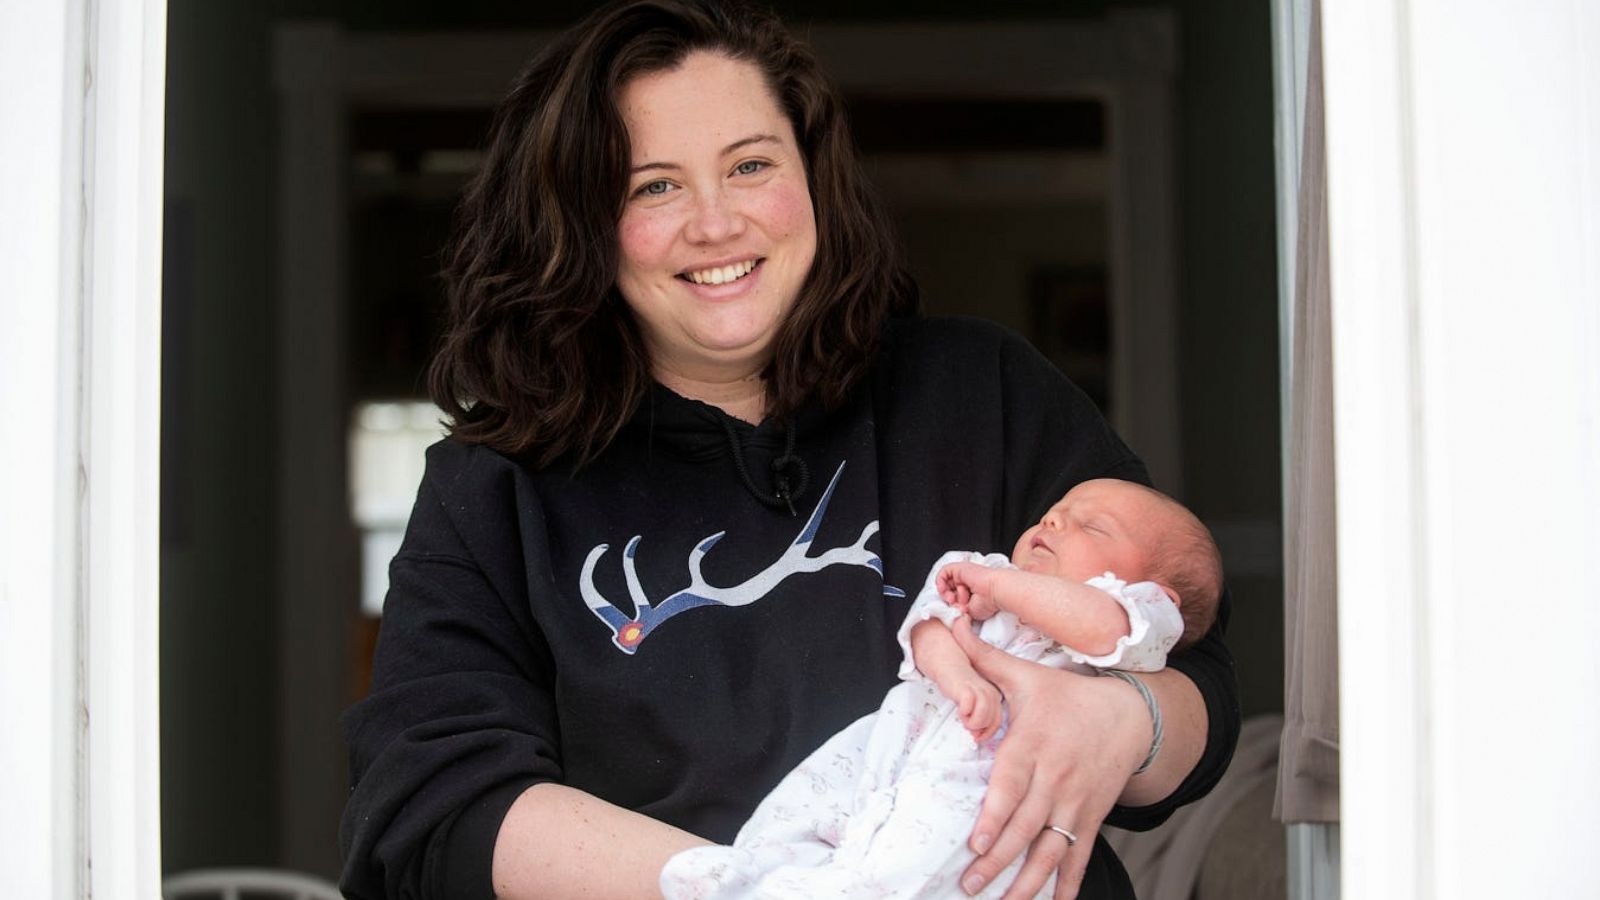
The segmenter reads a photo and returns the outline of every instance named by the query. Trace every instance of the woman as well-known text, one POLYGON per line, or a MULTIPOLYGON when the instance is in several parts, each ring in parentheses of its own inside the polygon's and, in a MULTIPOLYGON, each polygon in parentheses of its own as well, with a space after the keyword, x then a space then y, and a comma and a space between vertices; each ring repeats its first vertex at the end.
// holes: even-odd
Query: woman
MULTIPOLYGON (((450 328, 430 376, 434 397, 452 418, 452 438, 432 448, 404 547, 394 562, 371 695, 346 716, 355 783, 341 832, 351 896, 649 896, 669 855, 707 840, 727 842, 767 790, 833 732, 874 708, 894 679, 906 592, 945 548, 1003 548, 1073 483, 1100 476, 1146 479, 1143 468, 1083 397, 1019 339, 984 323, 920 321, 885 218, 860 174, 838 100, 807 53, 769 15, 701 0, 619 3, 595 13, 533 60, 497 114, 488 154, 464 201, 450 271, 450 328)), ((971 844, 979 854, 962 883, 975 892, 1021 853, 1029 859, 1007 896, 1031 896, 1057 871, 1057 897, 1131 897, 1124 872, 1096 833, 1101 820, 1146 828, 1209 788, 1224 768, 1238 729, 1231 664, 1215 633, 1147 680, 1165 720, 1165 744, 1141 774, 1131 775, 1151 755, 1152 711, 1128 683, 1063 674, 1002 656, 974 660, 1006 692, 1013 716, 971 844)))

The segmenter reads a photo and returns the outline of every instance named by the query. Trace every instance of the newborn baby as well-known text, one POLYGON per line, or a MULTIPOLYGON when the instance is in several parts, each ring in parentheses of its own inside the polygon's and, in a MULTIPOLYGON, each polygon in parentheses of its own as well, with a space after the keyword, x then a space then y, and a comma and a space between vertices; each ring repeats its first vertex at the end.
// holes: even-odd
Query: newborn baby
MULTIPOLYGON (((1220 559, 1209 532, 1186 508, 1158 492, 1131 482, 1100 478, 1075 487, 1018 540, 1009 563, 1001 554, 946 553, 933 567, 898 634, 906 656, 899 673, 904 682, 889 691, 880 709, 834 735, 791 772, 762 802, 730 846, 697 847, 674 856, 663 870, 660 885, 666 898, 958 897, 960 875, 975 856, 965 843, 977 816, 1004 727, 1004 701, 998 689, 975 670, 949 630, 981 619, 978 637, 1006 652, 1056 668, 1087 672, 1101 669, 1159 671, 1168 651, 1199 639, 1213 621, 1222 582, 1220 559)), ((1002 894, 1023 862, 1018 858, 981 896, 1002 894)), ((1052 896, 1053 878, 1038 896, 1052 896)))

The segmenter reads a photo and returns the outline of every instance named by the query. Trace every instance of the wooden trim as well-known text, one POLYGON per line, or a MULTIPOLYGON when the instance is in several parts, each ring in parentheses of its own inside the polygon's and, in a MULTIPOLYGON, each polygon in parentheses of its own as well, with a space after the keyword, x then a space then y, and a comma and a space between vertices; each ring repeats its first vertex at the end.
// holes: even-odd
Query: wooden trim
POLYGON ((88 4, 89 67, 86 72, 84 300, 83 304, 81 474, 83 486, 82 667, 86 674, 85 729, 88 894, 101 899, 152 895, 160 878, 159 745, 159 529, 161 282, 167 9, 165 0, 102 0, 88 4))
POLYGON ((6 186, 6 212, 0 219, 0 260, 12 299, 0 303, 0 415, 8 425, 0 430, 0 606, 0 704, 5 720, 0 786, 7 814, 0 818, 0 867, 8 890, 24 897, 79 896, 86 876, 81 706, 83 695, 81 661, 79 449, 83 256, 83 137, 84 3, 74 2, 46 14, 46 4, 0 5, 0 84, 11 86, 0 90, 0 158, 14 174, 6 186))
POLYGON ((1409 111, 1403 72, 1411 66, 1411 49, 1398 28, 1400 0, 1364 0, 1354 4, 1325 4, 1323 20, 1337 488, 1341 735, 1341 811, 1344 825, 1344 884, 1352 896, 1431 897, 1426 868, 1432 852, 1425 802, 1427 783, 1425 600, 1420 588, 1426 524, 1418 505, 1425 461, 1417 427, 1419 401, 1414 186, 1407 130, 1409 111))
POLYGON ((339 859, 330 831, 305 827, 309 823, 337 823, 347 790, 346 756, 337 721, 350 699, 337 689, 349 679, 345 659, 356 614, 359 549, 348 509, 345 242, 346 98, 340 94, 349 39, 335 25, 281 25, 275 34, 274 59, 279 111, 278 244, 278 490, 277 565, 278 677, 279 864, 302 871, 338 871, 339 859))

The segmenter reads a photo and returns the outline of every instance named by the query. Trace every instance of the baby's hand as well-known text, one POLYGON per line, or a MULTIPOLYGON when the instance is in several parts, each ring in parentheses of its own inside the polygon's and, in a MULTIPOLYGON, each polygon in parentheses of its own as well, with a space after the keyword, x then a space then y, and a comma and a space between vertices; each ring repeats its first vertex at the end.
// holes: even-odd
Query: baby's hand
POLYGON ((1002 697, 998 687, 974 671, 970 676, 962 679, 953 696, 961 722, 969 731, 975 741, 980 744, 994 736, 1001 723, 1002 697))
POLYGON ((959 611, 965 613, 970 599, 970 591, 965 582, 959 578, 959 570, 970 563, 951 563, 943 568, 937 576, 936 585, 939 594, 946 604, 959 611))
POLYGON ((992 617, 999 609, 988 589, 996 570, 976 563, 958 562, 947 565, 940 571, 936 583, 941 597, 947 604, 979 621, 992 617))

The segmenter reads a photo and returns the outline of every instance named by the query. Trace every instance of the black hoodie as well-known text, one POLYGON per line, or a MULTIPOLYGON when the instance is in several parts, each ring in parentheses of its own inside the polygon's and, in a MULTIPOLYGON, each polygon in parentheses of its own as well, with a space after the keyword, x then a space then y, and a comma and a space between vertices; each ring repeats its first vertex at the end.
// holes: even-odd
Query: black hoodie
MULTIPOLYGON (((534 782, 557 781, 718 842, 729 842, 755 806, 784 774, 836 731, 878 706, 901 661, 895 633, 929 565, 947 548, 1007 552, 1021 532, 1076 483, 1101 476, 1148 481, 1143 467, 1083 395, 1020 338, 981 319, 895 321, 871 374, 841 410, 805 409, 788 428, 770 420, 754 427, 657 385, 609 449, 575 474, 569 464, 540 469, 482 447, 446 440, 432 447, 403 546, 393 563, 371 694, 345 715, 354 782, 340 833, 346 861, 342 887, 351 897, 491 897, 492 852, 500 823, 515 798, 534 782), (774 460, 785 455, 790 430, 807 482, 790 508, 757 500, 772 487, 774 460)), ((1232 662, 1219 637, 1227 615, 1226 596, 1212 635, 1168 661, 1195 681, 1206 701, 1211 728, 1202 762, 1172 797, 1150 808, 1114 810, 1107 824, 1146 829, 1211 788, 1226 766, 1240 727, 1232 662)), ((1133 898, 1124 872, 1103 840, 1096 845, 1080 898, 1133 898)), ((779 466, 795 482, 802 467, 779 466)))

